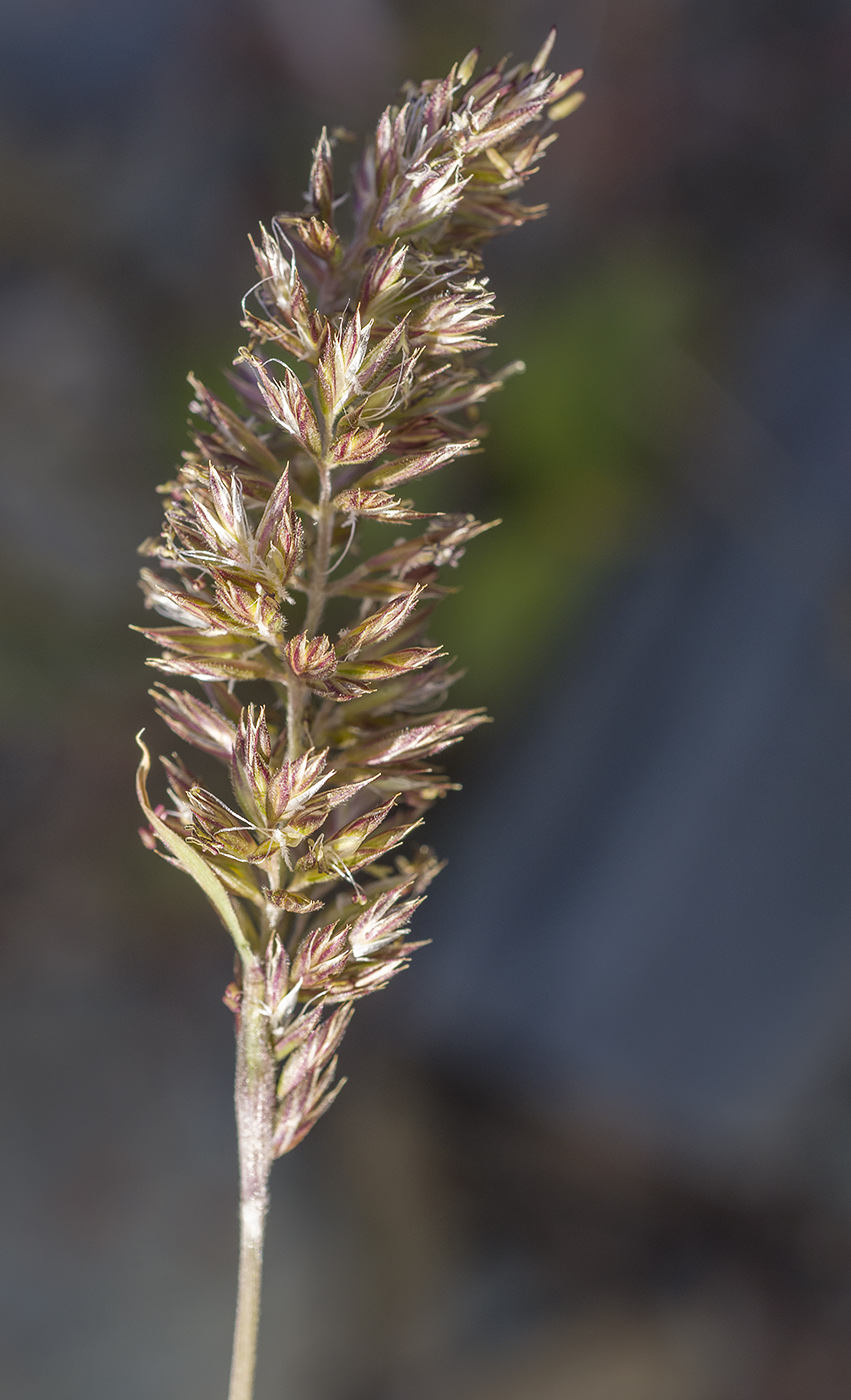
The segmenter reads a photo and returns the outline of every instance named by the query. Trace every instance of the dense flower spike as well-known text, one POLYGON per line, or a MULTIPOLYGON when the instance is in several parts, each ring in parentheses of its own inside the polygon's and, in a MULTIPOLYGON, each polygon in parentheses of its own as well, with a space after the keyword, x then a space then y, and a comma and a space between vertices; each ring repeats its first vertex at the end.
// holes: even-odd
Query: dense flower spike
MULTIPOLYGON (((279 215, 257 241, 256 313, 245 310, 250 342, 237 361, 244 407, 236 413, 193 379, 196 440, 168 494, 163 536, 144 550, 177 578, 143 570, 146 601, 173 624, 145 633, 163 649, 151 665, 201 683, 206 699, 162 686, 153 691, 160 715, 179 737, 225 762, 235 807, 194 783, 160 815, 223 887, 258 960, 277 939, 289 962, 290 1015, 307 1003, 318 1015, 312 1032, 285 1053, 312 1065, 309 1091, 299 1094, 285 1077, 286 1129, 276 1136, 278 1152, 291 1148, 331 1099, 324 1081, 340 1036, 325 1034, 321 1006, 381 985, 406 962, 405 921, 374 916, 393 936, 368 937, 362 913, 332 958, 299 972, 330 914, 341 929, 358 909, 373 910, 411 884, 386 857, 447 782, 430 760, 486 717, 475 710, 420 714, 451 682, 437 649, 422 636, 429 603, 440 596, 439 574, 484 527, 470 517, 432 517, 424 533, 357 562, 357 522, 369 518, 394 524, 424 518, 391 490, 449 463, 477 445, 471 407, 502 383, 480 363, 495 316, 477 251, 487 237, 542 213, 515 198, 554 135, 552 120, 577 105, 576 72, 561 79, 544 70, 551 38, 533 63, 509 68, 504 61, 474 82, 475 52, 443 79, 408 88, 402 105, 386 109, 355 173, 350 236, 336 230, 332 142, 324 130, 316 146, 304 216, 279 215), (350 598, 357 612, 335 640, 323 627, 329 598, 350 598), (240 705, 235 686, 248 681, 266 684, 265 706, 240 705), (391 823, 386 794, 413 811, 414 822, 391 823)), ((425 856, 415 882, 423 890, 434 867, 425 856)))
POLYGON ((496 318, 479 251, 492 235, 542 214, 516 197, 556 134, 552 123, 578 105, 577 72, 560 78, 545 70, 552 34, 532 64, 499 64, 474 81, 475 51, 443 78, 408 87, 401 105, 387 107, 357 167, 349 197, 335 198, 334 141, 324 129, 315 148, 304 213, 277 216, 254 244, 259 279, 243 308, 248 341, 235 362, 236 410, 191 377, 196 428, 178 475, 167 486, 164 531, 142 550, 158 567, 141 573, 147 604, 169 623, 144 632, 162 651, 150 665, 199 684, 204 696, 160 685, 153 690, 158 712, 178 737, 222 762, 231 783, 226 800, 202 786, 177 759, 168 759, 169 805, 152 807, 147 794, 148 757, 144 745, 138 792, 149 823, 145 841, 199 882, 237 945, 238 979, 225 995, 238 1026, 237 1104, 244 1185, 265 1179, 270 1161, 296 1145, 333 1100, 336 1053, 355 1001, 387 983, 409 960, 408 921, 438 866, 428 849, 400 853, 428 806, 451 786, 433 759, 486 718, 479 710, 438 710, 453 679, 443 654, 425 635, 427 618, 444 590, 440 572, 456 565, 468 541, 488 527, 463 514, 426 517, 394 492, 478 447, 478 404, 521 365, 488 374, 483 361, 496 318), (362 559, 358 535, 363 520, 421 526, 362 559))

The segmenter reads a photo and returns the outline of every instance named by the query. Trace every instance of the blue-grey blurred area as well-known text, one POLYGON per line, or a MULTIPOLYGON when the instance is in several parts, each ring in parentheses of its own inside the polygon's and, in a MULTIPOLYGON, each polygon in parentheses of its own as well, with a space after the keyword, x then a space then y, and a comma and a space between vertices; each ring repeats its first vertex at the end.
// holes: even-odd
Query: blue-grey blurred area
POLYGON ((363 132, 405 78, 439 74, 477 42, 487 58, 531 54, 555 18, 559 67, 586 66, 588 102, 567 123, 530 191, 551 213, 493 247, 487 260, 503 311, 497 355, 528 366, 489 406, 488 450, 423 488, 424 509, 470 509, 505 523, 472 545, 433 629, 464 669, 456 703, 488 705, 496 721, 447 758, 463 789, 429 817, 428 837, 449 860, 416 924, 429 943, 391 990, 360 1007, 341 1060, 350 1081, 331 1115, 275 1174, 257 1400, 846 1400, 851 1384, 851 6, 843 0, 431 0, 6 0, 0 11, 0 799, 4 1003, 0 1089, 0 1395, 19 1400, 206 1400, 225 1391, 235 1286, 236 1164, 230 1101, 232 1019, 219 1000, 232 971, 226 940, 191 887, 137 843, 133 735, 143 724, 160 751, 172 746, 146 699, 135 544, 158 527, 157 493, 184 445, 190 368, 218 390, 240 341, 239 300, 254 278, 246 235, 280 208, 300 206, 312 143, 323 123, 363 132))
POLYGON ((734 402, 719 401, 710 438, 686 466, 693 481, 724 475, 736 488, 682 510, 611 583, 586 620, 581 645, 539 663, 548 682, 493 742, 468 812, 453 811, 443 840, 452 862, 420 919, 436 946, 405 987, 432 1053, 474 1066, 490 1082, 557 1107, 573 1093, 640 1128, 695 1167, 777 1178, 810 1158, 814 1100, 848 1049, 850 989, 851 689, 841 620, 851 540, 851 301, 840 281, 798 284, 755 318, 734 402))

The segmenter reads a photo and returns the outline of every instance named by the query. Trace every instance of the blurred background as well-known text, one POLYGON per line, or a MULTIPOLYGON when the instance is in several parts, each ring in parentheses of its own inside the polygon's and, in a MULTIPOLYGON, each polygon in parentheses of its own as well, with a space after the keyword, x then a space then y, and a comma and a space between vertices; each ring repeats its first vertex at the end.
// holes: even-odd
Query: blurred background
POLYGON ((530 56, 555 21, 557 67, 586 66, 588 103, 569 120, 530 191, 551 213, 490 249, 488 263, 504 315, 496 355, 528 364, 491 406, 488 451, 437 479, 428 502, 506 519, 472 548, 436 631, 467 668, 456 703, 487 704, 497 721, 450 760, 465 789, 431 818, 430 838, 450 859, 417 928, 433 941, 391 991, 360 1008, 342 1057, 350 1081, 335 1110, 275 1173, 257 1400, 845 1400, 851 1386, 851 5, 842 0, 18 0, 0 8, 0 647, 0 740, 3 906, 0 1390, 15 1400, 205 1400, 225 1393, 235 1288, 236 1160, 231 1114, 232 1024, 219 996, 231 973, 227 942, 192 886, 140 847, 132 786, 137 728, 169 747, 147 700, 135 545, 159 527, 157 494, 184 444, 190 368, 217 390, 240 342, 239 299, 254 278, 246 234, 278 209, 300 207, 312 143, 323 122, 364 132, 404 79, 441 75, 476 42, 487 59, 530 56))

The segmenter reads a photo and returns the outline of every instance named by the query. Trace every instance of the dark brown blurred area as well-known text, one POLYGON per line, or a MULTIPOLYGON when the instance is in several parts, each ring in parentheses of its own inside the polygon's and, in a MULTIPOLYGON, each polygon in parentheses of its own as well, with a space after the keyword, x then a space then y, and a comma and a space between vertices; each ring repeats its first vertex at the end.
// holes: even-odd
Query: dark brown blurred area
POLYGON ((235 1289, 236 1201, 228 945, 198 895, 136 840, 133 734, 144 725, 161 751, 171 745, 147 701, 135 545, 159 526, 156 490, 184 445, 188 369, 219 389, 239 343, 239 300, 254 278, 246 235, 278 209, 298 206, 320 125, 364 131, 404 79, 441 73, 478 42, 486 58, 531 55, 555 20, 557 65, 587 67, 587 104, 566 123, 532 190, 550 215, 493 247, 488 263, 503 311, 497 355, 528 364, 493 405, 488 451, 429 488, 428 503, 506 520, 470 551, 436 632, 467 669, 457 701, 487 704, 499 722, 451 761, 464 787, 430 825, 449 866, 422 915, 427 947, 397 988, 360 1009, 342 1060, 350 1081, 333 1113, 275 1174, 257 1400, 844 1400, 851 1389, 851 345, 851 8, 840 0, 505 0, 310 0, 7 0, 0 13, 0 581, 0 738, 3 942, 0 1393, 12 1400, 204 1400, 225 1390, 235 1289))

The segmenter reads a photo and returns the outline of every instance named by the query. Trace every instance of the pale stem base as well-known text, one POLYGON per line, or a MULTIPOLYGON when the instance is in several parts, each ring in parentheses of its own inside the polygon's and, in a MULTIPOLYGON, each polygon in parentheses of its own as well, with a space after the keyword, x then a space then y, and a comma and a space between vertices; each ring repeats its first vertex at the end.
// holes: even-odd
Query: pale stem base
POLYGON ((263 1243, 268 1200, 268 1179, 271 1166, 275 1100, 275 1067, 264 1004, 265 980, 259 963, 243 968, 242 1002, 237 1017, 237 1045, 235 1095, 240 1171, 240 1252, 237 1303, 229 1400, 252 1400, 260 1309, 263 1243))

